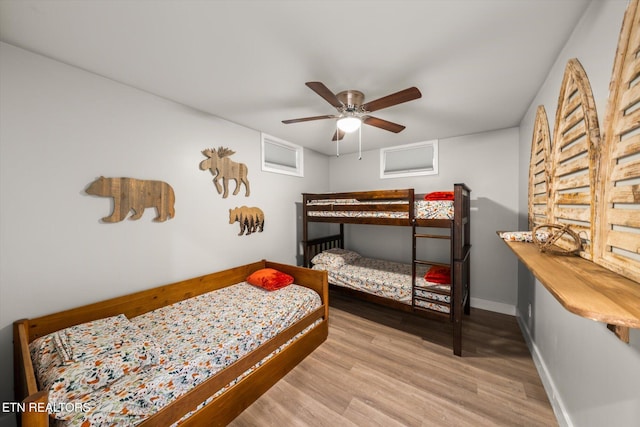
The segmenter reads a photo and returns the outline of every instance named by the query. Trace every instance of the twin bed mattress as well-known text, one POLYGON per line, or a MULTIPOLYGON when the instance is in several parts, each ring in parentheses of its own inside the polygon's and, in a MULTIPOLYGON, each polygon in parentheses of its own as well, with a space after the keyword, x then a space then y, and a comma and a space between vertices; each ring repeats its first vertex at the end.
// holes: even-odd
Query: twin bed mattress
POLYGON ((111 425, 134 425, 157 411, 298 321, 322 305, 320 297, 315 291, 295 284, 270 292, 246 283, 240 283, 167 306, 130 319, 121 315, 74 327, 36 339, 30 345, 31 356, 41 388, 50 390, 49 401, 56 410, 55 416, 57 424, 66 426, 111 425))

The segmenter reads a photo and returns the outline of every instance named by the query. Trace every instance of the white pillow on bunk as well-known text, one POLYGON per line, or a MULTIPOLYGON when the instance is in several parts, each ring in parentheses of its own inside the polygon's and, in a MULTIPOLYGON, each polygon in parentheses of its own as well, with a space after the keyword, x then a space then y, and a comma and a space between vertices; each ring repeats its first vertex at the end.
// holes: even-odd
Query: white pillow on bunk
POLYGON ((359 258, 360 258, 360 254, 356 253, 356 252, 339 248, 333 248, 324 251, 318 254, 312 258, 311 262, 314 264, 322 264, 330 268, 337 268, 350 263, 359 258))

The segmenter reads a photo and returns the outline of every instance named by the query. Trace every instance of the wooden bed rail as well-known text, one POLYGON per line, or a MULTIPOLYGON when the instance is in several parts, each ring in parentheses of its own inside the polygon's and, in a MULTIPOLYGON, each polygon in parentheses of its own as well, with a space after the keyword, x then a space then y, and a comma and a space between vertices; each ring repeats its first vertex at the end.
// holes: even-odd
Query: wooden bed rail
POLYGON ((74 325, 112 316, 123 314, 129 318, 135 317, 158 308, 189 298, 241 282, 251 273, 270 264, 279 265, 262 260, 257 262, 210 274, 195 278, 188 279, 174 283, 91 304, 36 318, 29 319, 28 326, 28 341, 30 342, 37 338, 74 325))
POLYGON ((29 322, 26 318, 18 321, 14 322, 13 328, 14 338, 14 363, 15 385, 16 395, 22 399, 37 392, 38 391, 37 384, 28 347, 29 342, 28 337, 28 326, 29 322))
POLYGON ((341 199, 356 199, 360 201, 402 200, 413 199, 414 189, 396 189, 392 190, 383 190, 367 191, 351 192, 329 193, 316 194, 314 193, 303 193, 303 199, 307 201, 341 199))
POLYGON ((29 320, 23 319, 18 321, 14 322, 13 328, 14 336, 14 393, 17 400, 23 405, 21 410, 17 412, 19 421, 22 426, 39 427, 49 426, 49 416, 45 409, 48 402, 48 391, 38 391, 38 388, 31 359, 29 349, 28 330, 29 320))
POLYGON ((41 391, 29 396, 21 402, 25 405, 24 411, 20 413, 20 425, 24 427, 45 427, 49 426, 49 420, 50 418, 46 408, 48 401, 48 391, 41 391))

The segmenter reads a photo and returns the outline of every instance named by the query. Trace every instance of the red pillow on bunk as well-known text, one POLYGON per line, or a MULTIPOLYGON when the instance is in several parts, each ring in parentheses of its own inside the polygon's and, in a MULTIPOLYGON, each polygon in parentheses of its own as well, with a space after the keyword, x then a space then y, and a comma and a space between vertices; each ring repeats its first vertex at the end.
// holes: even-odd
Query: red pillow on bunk
POLYGON ((450 273, 450 267, 446 266, 431 266, 425 275, 425 280, 432 283, 445 284, 450 284, 451 280, 450 273))
POLYGON ((434 200, 454 200, 454 192, 452 191, 438 191, 436 192, 432 192, 425 195, 424 199, 433 201, 434 200))
POLYGON ((246 281, 251 284, 265 289, 271 291, 280 289, 293 283, 294 279, 292 276, 277 270, 270 268, 265 268, 256 271, 247 277, 246 281))

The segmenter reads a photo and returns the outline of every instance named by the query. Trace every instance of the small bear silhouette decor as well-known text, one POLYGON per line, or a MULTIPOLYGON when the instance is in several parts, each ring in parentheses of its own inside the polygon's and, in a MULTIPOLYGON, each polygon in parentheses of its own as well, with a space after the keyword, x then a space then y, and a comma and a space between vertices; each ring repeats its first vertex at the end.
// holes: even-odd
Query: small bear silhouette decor
POLYGON ((260 208, 243 206, 241 207, 237 207, 233 209, 229 209, 229 224, 233 224, 235 222, 239 222, 240 229, 239 236, 244 234, 249 235, 255 232, 262 232, 264 228, 264 213, 260 208))
POLYGON ((216 150, 215 148, 202 150, 202 152, 207 158, 200 163, 200 169, 204 171, 208 169, 214 177, 213 182, 219 194, 223 194, 222 197, 227 199, 228 193, 228 180, 236 180, 236 186, 233 195, 238 195, 241 183, 245 185, 245 197, 250 196, 250 185, 247 177, 248 173, 248 167, 243 163, 239 163, 232 160, 228 157, 236 153, 232 150, 224 147, 220 147, 216 150), (222 187, 218 181, 220 178, 224 182, 222 187))
POLYGON ((107 178, 100 176, 87 187, 85 191, 87 194, 105 197, 110 197, 114 199, 113 211, 110 216, 101 218, 103 222, 111 223, 123 221, 132 210, 131 220, 137 220, 143 215, 145 208, 156 208, 157 216, 152 220, 156 222, 162 222, 174 217, 175 213, 174 205, 175 201, 174 191, 170 185, 162 181, 142 180, 131 178, 107 178))

